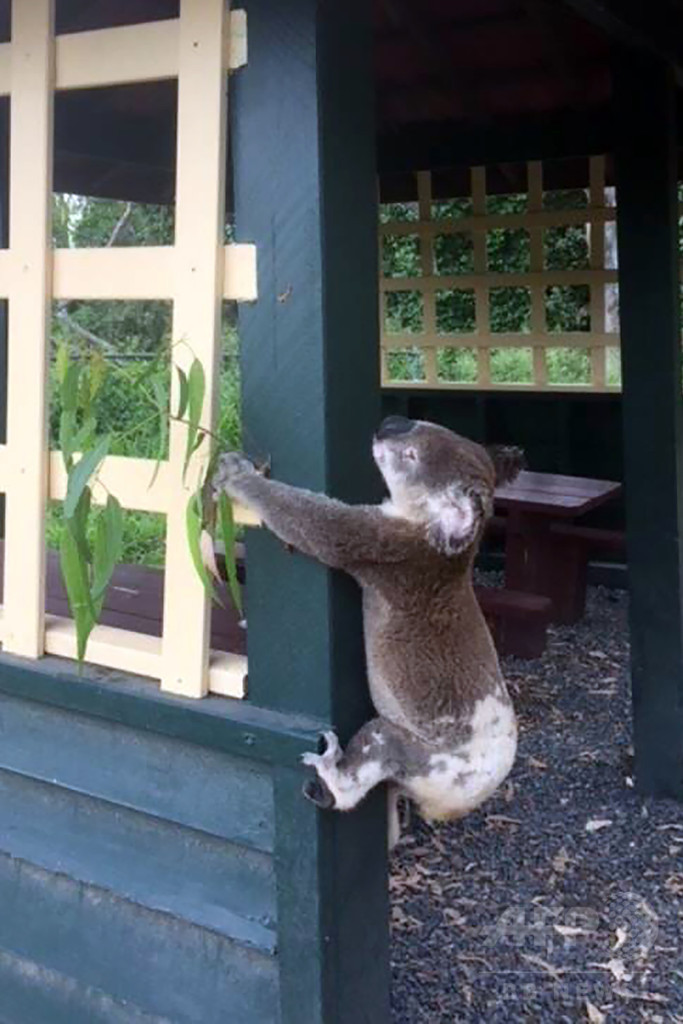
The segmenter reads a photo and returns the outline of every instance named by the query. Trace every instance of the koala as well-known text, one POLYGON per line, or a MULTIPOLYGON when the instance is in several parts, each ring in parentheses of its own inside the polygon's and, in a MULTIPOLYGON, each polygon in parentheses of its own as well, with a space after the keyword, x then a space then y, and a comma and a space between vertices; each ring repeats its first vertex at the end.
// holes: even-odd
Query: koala
POLYGON ((245 456, 230 452, 220 459, 213 486, 252 510, 286 544, 330 567, 348 572, 362 588, 365 642, 369 688, 377 714, 355 734, 343 752, 333 731, 324 733, 325 752, 304 754, 304 762, 317 773, 305 785, 304 794, 321 808, 352 810, 378 783, 389 783, 391 846, 398 837, 397 798, 409 797, 427 821, 461 818, 488 798, 509 774, 517 749, 516 719, 491 637, 473 591, 472 566, 487 519, 491 515, 495 484, 514 479, 523 463, 518 449, 489 450, 436 424, 394 416, 384 419, 373 440, 372 453, 391 497, 380 505, 351 505, 263 477, 245 456))

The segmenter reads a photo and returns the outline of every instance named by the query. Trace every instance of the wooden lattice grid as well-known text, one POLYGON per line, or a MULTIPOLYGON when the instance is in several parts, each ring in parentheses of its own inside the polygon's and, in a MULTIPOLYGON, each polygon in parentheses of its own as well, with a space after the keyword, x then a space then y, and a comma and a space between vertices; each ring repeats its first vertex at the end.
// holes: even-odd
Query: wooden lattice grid
POLYGON ((428 171, 417 173, 417 219, 384 221, 379 227, 380 261, 386 239, 409 236, 418 239, 420 276, 380 276, 380 319, 382 386, 436 389, 498 389, 619 391, 619 384, 608 384, 606 369, 607 349, 619 349, 619 333, 606 327, 606 286, 617 286, 617 269, 606 266, 605 226, 616 221, 616 208, 606 201, 604 156, 589 157, 586 205, 582 208, 550 209, 544 207, 543 164, 539 161, 527 162, 526 212, 487 213, 486 167, 470 168, 470 213, 453 217, 433 216, 432 174, 428 171), (547 325, 546 290, 554 286, 588 286, 590 330, 550 330, 547 325), (589 265, 584 269, 550 269, 545 266, 544 239, 547 229, 586 225, 589 265), (529 244, 529 268, 524 271, 490 271, 487 260, 487 234, 496 229, 527 232, 529 244), (503 288, 527 289, 529 296, 529 331, 495 331, 491 329, 491 291, 503 288), (562 384, 548 382, 547 349, 587 349, 590 353, 591 380, 583 384, 562 384), (441 292, 473 293, 474 304, 473 329, 451 334, 439 329, 435 300, 441 292), (437 274, 434 256, 436 239, 455 234, 471 239, 472 271, 455 274, 437 274), (531 349, 531 379, 527 382, 492 380, 491 351, 504 348, 531 349), (396 292, 417 294, 422 314, 421 332, 393 332, 388 329, 387 297, 396 292), (438 357, 441 352, 466 348, 476 352, 476 379, 468 382, 444 379, 439 373, 438 357), (418 380, 392 377, 390 366, 391 353, 420 353, 422 374, 418 380))
MULTIPOLYGON (((8 299, 8 442, 0 448, 0 490, 6 494, 4 603, 0 628, 4 651, 35 659, 47 652, 73 659, 77 650, 73 621, 45 615, 46 501, 65 497, 66 477, 60 452, 49 452, 47 428, 49 317, 53 299, 169 299, 173 301, 173 338, 188 343, 172 347, 172 407, 177 406, 177 365, 186 371, 193 355, 202 362, 208 382, 202 427, 214 429, 220 346, 219 316, 222 300, 249 301, 256 299, 256 254, 253 245, 223 245, 227 72, 246 62, 246 19, 243 11, 230 11, 226 0, 181 0, 178 19, 54 37, 54 0, 13 0, 11 42, 0 46, 0 94, 10 94, 10 247, 0 252, 0 297, 8 299), (52 109, 55 91, 170 78, 178 78, 176 233, 174 246, 68 250, 51 248, 52 109)), ((240 656, 209 650, 210 604, 193 566, 185 534, 185 509, 207 458, 197 452, 182 483, 186 425, 170 422, 169 454, 152 485, 153 460, 107 456, 99 472, 92 499, 103 504, 109 489, 126 509, 164 513, 167 522, 163 634, 161 638, 98 625, 88 643, 87 660, 95 664, 159 679, 164 690, 197 698, 211 692, 243 697, 247 662, 240 656)), ((237 522, 250 523, 249 514, 236 509, 237 522)))

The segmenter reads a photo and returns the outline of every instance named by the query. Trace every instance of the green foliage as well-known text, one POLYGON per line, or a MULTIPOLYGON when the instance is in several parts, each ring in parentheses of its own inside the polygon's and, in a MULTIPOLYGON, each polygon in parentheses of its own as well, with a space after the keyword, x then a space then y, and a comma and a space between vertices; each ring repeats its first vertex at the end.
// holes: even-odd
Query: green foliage
POLYGON ((242 614, 242 603, 241 592, 237 576, 235 547, 236 541, 236 530, 232 506, 225 493, 221 493, 218 498, 218 522, 221 538, 223 542, 227 579, 233 602, 240 615, 242 614))
POLYGON ((530 237, 528 231, 521 229, 495 228, 487 232, 487 265, 489 271, 498 272, 527 272, 530 268, 530 237))
POLYGON ((499 349, 492 349, 490 353, 491 378, 494 383, 519 384, 530 384, 533 380, 533 357, 531 348, 504 347, 499 349))
POLYGON ((382 244, 382 274, 387 277, 412 277, 419 276, 421 271, 419 237, 410 235, 388 235, 383 237, 382 244))
POLYGON ((445 348, 438 351, 437 356, 437 372, 439 379, 447 382, 460 383, 474 383, 477 379, 477 359, 476 350, 469 348, 445 348))
POLYGON ((77 655, 79 663, 83 661, 88 639, 101 611, 103 597, 120 554, 122 538, 122 513, 118 501, 110 494, 93 536, 87 532, 92 498, 90 483, 109 448, 109 436, 98 436, 91 408, 104 377, 96 359, 80 364, 71 364, 63 348, 57 361, 62 408, 59 426, 59 435, 63 445, 62 454, 67 476, 67 491, 62 510, 62 525, 59 541, 61 571, 77 633, 77 655), (83 453, 76 458, 79 447, 83 453))
MULTIPOLYGON (((96 407, 106 379, 110 379, 100 353, 96 352, 71 362, 66 343, 62 343, 56 357, 53 373, 59 390, 53 430, 61 448, 68 480, 65 502, 48 516, 48 541, 59 546, 61 571, 77 633, 77 656, 80 664, 85 656, 88 639, 101 613, 105 594, 115 567, 126 548, 126 528, 123 511, 114 495, 108 494, 105 509, 92 513, 92 483, 97 481, 97 470, 113 445, 110 434, 98 434, 101 412, 96 407)), ((217 530, 215 505, 210 498, 210 483, 222 440, 235 430, 235 410, 230 410, 221 425, 223 433, 212 437, 212 453, 206 468, 203 485, 193 494, 187 508, 187 543, 195 567, 210 596, 216 596, 207 565, 213 545, 211 534, 217 530)), ((163 457, 169 417, 167 375, 164 360, 161 356, 143 366, 119 372, 119 380, 127 379, 137 391, 137 406, 145 402, 155 410, 140 422, 158 459, 163 457), (150 436, 149 425, 154 421, 156 437, 150 436), (159 455, 159 438, 165 439, 159 455)), ((181 411, 190 418, 175 417, 188 425, 185 465, 207 435, 199 426, 205 398, 205 378, 202 366, 195 358, 181 390, 181 411)), ((237 592, 235 566, 228 561, 234 557, 235 528, 227 497, 223 496, 220 512, 220 531, 226 547, 229 586, 233 597, 237 592)), ((126 454, 137 429, 129 427, 117 436, 118 447, 126 454)), ((140 534, 140 519, 135 519, 135 533, 140 534)), ((158 516, 155 540, 160 544, 158 516)))
POLYGON ((435 307, 437 330, 441 334, 460 333, 472 333, 475 328, 475 294, 473 289, 443 289, 437 291, 435 295, 435 307))
MULTIPOLYGON (((558 286, 547 287, 544 298, 547 330, 558 333, 590 330, 590 291, 588 285, 558 286)), ((589 243, 585 224, 551 227, 544 230, 544 265, 549 270, 581 270, 589 268, 589 243)), ((531 329, 531 292, 526 286, 494 286, 489 289, 489 316, 491 332, 528 334, 531 329)), ((530 270, 530 235, 525 228, 494 228, 486 232, 487 269, 493 273, 524 273, 530 270)), ((436 330, 441 336, 476 333, 476 307, 474 290, 466 288, 445 288, 435 291, 436 330)), ((434 233, 434 273, 452 276, 474 272, 472 236, 467 232, 450 231, 446 234, 434 233)), ((419 334, 424 330, 424 313, 421 294, 406 287, 385 296, 385 328, 388 333, 419 334)), ((384 237, 383 270, 386 277, 418 277, 422 271, 419 235, 388 235, 384 237)), ((520 340, 520 347, 505 346, 491 351, 491 377, 495 383, 531 383, 533 379, 533 351, 520 340)), ((548 352, 549 383, 589 383, 591 361, 584 350, 554 348, 548 352)), ((467 383, 477 381, 475 348, 445 348, 437 350, 437 373, 441 381, 467 383)), ((424 380, 424 357, 418 347, 388 353, 387 366, 392 380, 424 380)), ((544 193, 544 208, 552 210, 575 210, 587 207, 587 189, 563 189, 544 193)), ((529 205, 525 194, 487 196, 487 213, 503 215, 525 213, 529 205)), ((468 217, 473 213, 470 197, 433 201, 432 219, 468 217)), ((384 206, 381 213, 382 222, 417 220, 415 203, 384 206)), ((616 384, 620 375, 618 355, 608 354, 607 380, 616 384)))
POLYGON ((425 379, 424 354, 418 347, 404 350, 392 350, 387 353, 387 366, 390 379, 401 381, 420 381, 425 379))
POLYGON ((435 273, 441 275, 453 275, 470 273, 474 272, 474 253, 473 242, 471 234, 457 232, 440 235, 436 235, 433 242, 434 268, 435 273))

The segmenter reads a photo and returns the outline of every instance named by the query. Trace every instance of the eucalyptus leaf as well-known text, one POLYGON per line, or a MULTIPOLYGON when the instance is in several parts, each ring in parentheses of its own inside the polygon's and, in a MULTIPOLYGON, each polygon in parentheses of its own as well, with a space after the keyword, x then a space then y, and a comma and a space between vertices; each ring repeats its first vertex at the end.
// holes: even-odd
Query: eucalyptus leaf
POLYGON ((80 664, 83 660, 89 636, 95 624, 96 617, 91 598, 88 582, 87 566, 82 560, 78 544, 67 524, 62 532, 60 543, 60 566, 71 612, 73 616, 77 635, 77 657, 80 664))
POLYGON ((179 381, 179 403, 176 418, 180 420, 184 417, 187 410, 189 398, 189 385, 187 376, 180 367, 176 367, 179 381))
POLYGON ((64 503, 64 516, 68 519, 72 517, 76 508, 79 499, 85 487, 107 453, 110 441, 109 436, 103 436, 95 447, 85 453, 69 474, 66 497, 64 503))
POLYGON ((68 344, 66 341, 62 341, 57 350, 55 361, 55 365, 56 377, 61 389, 64 383, 70 362, 68 344))
POLYGON ((105 359, 103 355, 100 351, 96 351, 92 356, 90 361, 89 370, 90 401, 93 401, 99 393, 105 381, 108 367, 105 359))
POLYGON ((202 364, 194 358, 188 378, 188 424, 186 450, 183 471, 183 479, 184 479, 191 457, 197 446, 197 434, 204 402, 205 388, 205 376, 202 364))
POLYGON ((91 591, 92 599, 97 615, 101 613, 104 597, 115 567, 120 557, 123 535, 123 513, 119 502, 113 495, 109 495, 106 505, 96 524, 93 552, 93 579, 91 591))
POLYGON ((87 451, 92 445, 95 437, 96 425, 96 421, 93 416, 89 416, 83 422, 73 437, 73 445, 71 454, 77 451, 87 451))
POLYGON ((86 368, 84 367, 80 375, 79 386, 78 404, 83 414, 86 418, 90 416, 91 402, 91 382, 90 365, 86 368))
POLYGON ((92 497, 90 488, 86 485, 77 503, 74 515, 66 523, 78 545, 82 559, 89 573, 91 555, 87 533, 88 521, 91 509, 91 501, 92 497))
POLYGON ((68 365, 61 387, 61 398, 63 411, 76 413, 78 407, 79 387, 81 368, 78 363, 73 362, 68 365))
POLYGON ((219 494, 218 501, 218 520, 221 538, 223 542, 227 580, 231 596, 236 609, 241 616, 243 611, 241 590, 237 574, 235 547, 236 538, 234 518, 232 504, 224 491, 219 494))
POLYGON ((63 409, 60 416, 59 431, 59 442, 63 460, 67 473, 71 470, 73 454, 76 449, 75 443, 76 423, 76 415, 75 411, 67 411, 63 409))
POLYGON ((213 599, 216 597, 210 575, 204 563, 201 542, 203 527, 201 511, 201 496, 200 491, 196 491, 189 500, 186 511, 186 529, 188 546, 195 569, 208 595, 213 599))

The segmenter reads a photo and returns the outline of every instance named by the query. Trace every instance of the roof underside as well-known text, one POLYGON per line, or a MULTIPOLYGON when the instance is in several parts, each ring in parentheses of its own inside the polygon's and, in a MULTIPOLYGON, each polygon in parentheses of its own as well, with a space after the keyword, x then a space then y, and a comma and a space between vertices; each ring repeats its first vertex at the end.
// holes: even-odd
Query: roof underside
MULTIPOLYGON (((388 196, 395 197, 410 188, 409 177, 400 172, 476 162, 573 155, 610 149, 610 57, 614 43, 640 45, 683 66, 670 47, 683 46, 683 0, 611 0, 458 0, 375 0, 376 78, 379 162, 388 196)), ((55 187, 64 191, 152 201, 172 200, 176 94, 176 82, 162 82, 57 94, 55 117, 56 145, 55 187)), ((64 33, 178 17, 179 0, 57 0, 57 32, 64 33)), ((9 39, 9 0, 0 0, 0 39, 9 39)), ((510 191, 515 169, 508 169, 500 186, 510 191)), ((458 180, 444 177, 443 192, 453 194, 458 180)), ((562 173, 571 177, 571 164, 562 173)))

